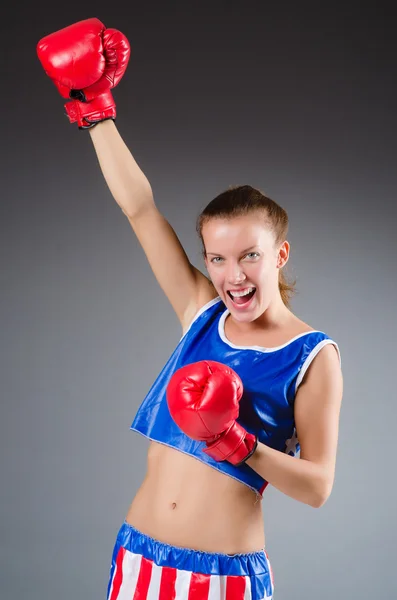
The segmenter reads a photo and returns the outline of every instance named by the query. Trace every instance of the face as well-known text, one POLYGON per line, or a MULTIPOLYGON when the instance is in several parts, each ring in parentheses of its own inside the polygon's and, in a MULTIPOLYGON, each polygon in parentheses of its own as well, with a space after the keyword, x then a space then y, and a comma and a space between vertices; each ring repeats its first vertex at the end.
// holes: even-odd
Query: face
POLYGON ((206 254, 205 262, 208 273, 217 292, 235 319, 240 322, 249 322, 258 318, 275 301, 279 300, 278 281, 279 270, 287 262, 289 254, 289 245, 286 240, 280 247, 276 247, 274 234, 267 225, 262 215, 254 213, 249 215, 229 219, 212 219, 203 226, 202 232, 206 254))

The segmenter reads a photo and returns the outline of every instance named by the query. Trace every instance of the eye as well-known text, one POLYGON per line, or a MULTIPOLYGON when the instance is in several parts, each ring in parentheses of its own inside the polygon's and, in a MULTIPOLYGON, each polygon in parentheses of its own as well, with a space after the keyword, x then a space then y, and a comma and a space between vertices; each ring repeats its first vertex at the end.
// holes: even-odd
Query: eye
POLYGON ((245 257, 249 257, 254 258, 259 257, 259 253, 257 252, 250 252, 245 255, 245 257))
POLYGON ((213 258, 212 258, 210 262, 212 263, 219 264, 219 261, 221 261, 224 259, 220 257, 215 257, 213 258))

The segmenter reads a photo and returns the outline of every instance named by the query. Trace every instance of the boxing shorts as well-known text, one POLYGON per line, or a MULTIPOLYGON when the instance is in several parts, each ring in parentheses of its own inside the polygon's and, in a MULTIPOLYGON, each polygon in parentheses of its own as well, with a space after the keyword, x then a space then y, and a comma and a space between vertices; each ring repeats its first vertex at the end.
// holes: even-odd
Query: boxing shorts
POLYGON ((119 531, 113 553, 107 596, 107 600, 270 600, 273 596, 274 584, 271 567, 266 550, 249 553, 230 555, 217 553, 198 551, 192 549, 176 547, 156 540, 140 532, 125 521, 119 531))

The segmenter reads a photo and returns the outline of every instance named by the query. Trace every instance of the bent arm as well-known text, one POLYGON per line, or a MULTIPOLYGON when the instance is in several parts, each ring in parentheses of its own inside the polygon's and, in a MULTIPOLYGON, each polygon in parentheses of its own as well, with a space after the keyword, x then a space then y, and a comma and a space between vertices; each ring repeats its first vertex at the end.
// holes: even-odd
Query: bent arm
POLYGON ((297 435, 300 445, 300 459, 289 455, 259 443, 256 451, 247 463, 267 481, 280 491, 297 500, 316 508, 321 507, 327 500, 332 490, 334 480, 337 449, 339 422, 343 384, 339 358, 334 347, 328 344, 319 353, 309 368, 295 398, 294 413, 297 435))

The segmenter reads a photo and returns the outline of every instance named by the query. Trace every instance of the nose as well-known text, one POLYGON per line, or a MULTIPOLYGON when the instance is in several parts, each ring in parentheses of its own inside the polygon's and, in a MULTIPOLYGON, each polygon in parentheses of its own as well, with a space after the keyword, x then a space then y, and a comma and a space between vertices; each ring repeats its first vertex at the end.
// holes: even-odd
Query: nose
POLYGON ((243 283, 246 278, 246 276, 241 267, 238 263, 234 264, 230 264, 229 267, 227 274, 227 278, 229 283, 233 285, 237 285, 243 283))

